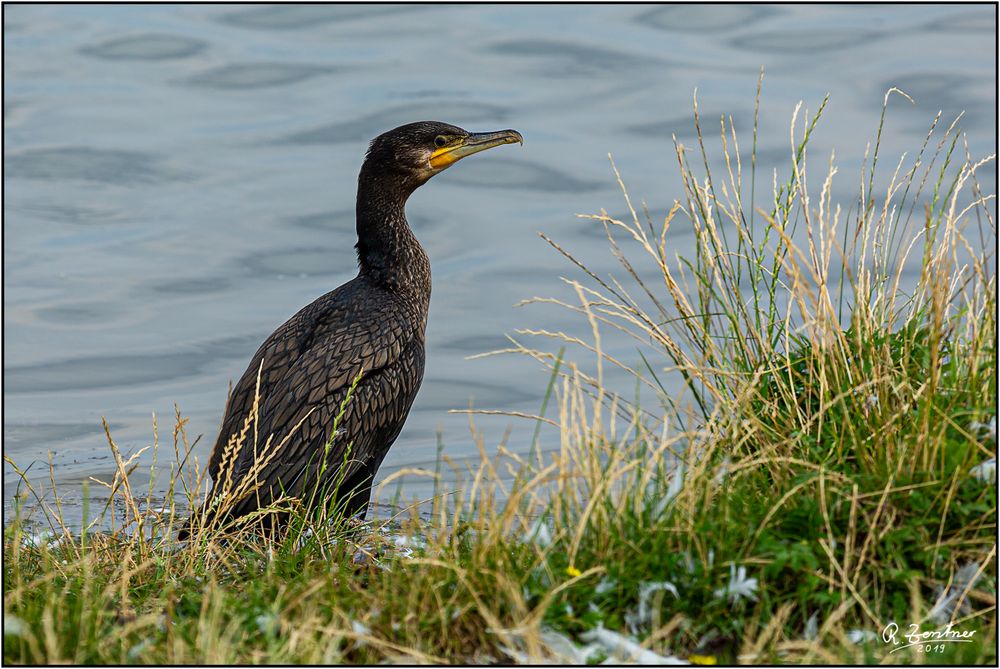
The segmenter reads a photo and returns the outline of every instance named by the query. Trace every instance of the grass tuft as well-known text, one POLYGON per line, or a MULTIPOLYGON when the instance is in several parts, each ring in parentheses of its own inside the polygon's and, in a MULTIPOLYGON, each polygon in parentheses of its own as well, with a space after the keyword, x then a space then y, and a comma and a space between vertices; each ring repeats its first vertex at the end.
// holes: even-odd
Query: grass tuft
MULTIPOLYGON (((976 175, 993 158, 969 157, 956 121, 941 132, 936 118, 915 156, 884 170, 880 148, 890 90, 849 211, 834 202, 835 156, 810 184, 808 143, 825 110, 793 112, 787 170, 771 174, 769 198, 757 190, 757 90, 751 160, 744 160, 731 119, 720 119, 717 147, 710 144, 695 101, 696 147, 673 143, 681 175, 679 195, 662 219, 640 214, 612 162, 630 217, 620 221, 602 212, 584 217, 602 225, 622 272, 602 277, 552 239, 545 238, 580 270, 581 278, 567 282, 576 300, 533 298, 577 312, 592 328, 589 340, 541 329, 523 331, 506 353, 530 355, 552 371, 536 422, 541 428, 518 452, 502 446, 492 456, 472 425, 480 463, 462 473, 459 491, 444 491, 442 467, 417 472, 435 479, 438 491, 421 516, 415 507, 359 528, 346 524, 335 509, 312 509, 289 496, 261 512, 287 514, 291 529, 284 533, 253 532, 254 521, 226 521, 223 510, 254 490, 225 477, 217 484, 215 521, 194 524, 189 542, 174 540, 183 512, 207 498, 208 484, 191 453, 180 412, 175 417, 170 489, 165 508, 153 510, 152 475, 144 501, 136 454, 124 457, 107 431, 116 466, 106 507, 79 532, 69 529, 57 501, 36 504, 50 533, 41 537, 21 514, 4 528, 4 660, 13 663, 150 663, 599 662, 603 660, 784 663, 923 662, 969 664, 996 663, 996 256, 995 195, 984 193, 976 175), (905 646, 911 623, 917 631, 961 630, 963 641, 905 646), (696 243, 689 254, 673 250, 671 228, 690 226, 696 243), (638 390, 627 396, 611 387, 609 368, 628 374, 638 390), (554 449, 542 450, 542 423, 558 430, 554 449), (898 645, 883 636, 896 624, 898 645)), ((258 448, 254 411, 220 456, 226 472, 241 448, 258 448)), ((295 433, 265 438, 257 461, 265 464, 295 433)))

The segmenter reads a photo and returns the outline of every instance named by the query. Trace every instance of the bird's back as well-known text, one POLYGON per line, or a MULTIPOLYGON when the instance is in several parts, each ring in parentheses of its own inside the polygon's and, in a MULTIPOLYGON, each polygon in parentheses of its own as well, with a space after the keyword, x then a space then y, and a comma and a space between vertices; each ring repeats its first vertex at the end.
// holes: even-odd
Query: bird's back
POLYGON ((208 468, 218 491, 227 474, 235 484, 249 474, 269 437, 274 445, 291 435, 269 464, 257 472, 262 491, 240 502, 232 513, 240 516, 284 493, 299 497, 341 475, 340 488, 345 492, 355 488, 360 492, 346 501, 350 513, 366 508, 368 497, 362 487, 368 486, 389 447, 398 435, 423 377, 427 299, 379 287, 362 275, 309 304, 281 326, 261 345, 231 395, 208 468), (239 454, 222 468, 228 444, 243 429, 256 397, 260 398, 257 426, 251 426, 239 454), (325 461, 327 471, 320 481, 318 472, 325 461), (334 421, 343 409, 334 436, 334 421), (260 373, 260 388, 257 392, 258 369, 260 373), (361 375, 352 393, 352 383, 361 375))

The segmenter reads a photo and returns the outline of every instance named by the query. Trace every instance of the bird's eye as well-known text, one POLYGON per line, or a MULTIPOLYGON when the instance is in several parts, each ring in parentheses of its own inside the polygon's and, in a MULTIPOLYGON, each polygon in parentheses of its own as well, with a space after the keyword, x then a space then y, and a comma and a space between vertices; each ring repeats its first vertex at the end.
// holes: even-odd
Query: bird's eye
POLYGON ((448 141, 446 137, 440 135, 435 138, 434 143, 437 148, 441 148, 445 146, 448 141))

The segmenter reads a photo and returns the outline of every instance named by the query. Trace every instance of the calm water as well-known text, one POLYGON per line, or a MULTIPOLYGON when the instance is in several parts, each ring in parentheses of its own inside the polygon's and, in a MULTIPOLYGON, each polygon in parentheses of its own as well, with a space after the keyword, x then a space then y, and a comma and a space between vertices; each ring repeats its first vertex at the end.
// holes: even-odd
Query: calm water
MULTIPOLYGON (((835 194, 849 208, 866 142, 873 138, 885 89, 897 85, 916 100, 893 99, 882 149, 887 164, 916 149, 939 108, 949 120, 961 110, 974 156, 996 151, 995 8, 990 6, 243 6, 9 6, 4 7, 4 452, 41 479, 51 449, 57 479, 71 509, 86 478, 110 478, 114 467, 99 422, 104 415, 126 453, 150 444, 154 411, 167 445, 175 401, 189 418, 188 433, 204 435, 197 452, 204 463, 218 425, 229 380, 238 378, 260 341, 300 307, 355 275, 353 203, 358 168, 369 138, 404 121, 440 119, 474 130, 517 128, 526 145, 503 147, 461 163, 417 192, 408 206, 410 220, 432 261, 434 277, 425 381, 406 426, 382 467, 381 477, 407 466, 433 466, 439 430, 447 453, 458 460, 476 453, 466 417, 447 410, 468 407, 538 412, 547 377, 534 362, 510 356, 468 361, 467 356, 506 346, 504 335, 522 327, 541 327, 586 336, 587 324, 571 315, 540 307, 512 308, 517 301, 535 295, 570 295, 558 277, 580 275, 536 236, 542 230, 603 272, 615 268, 601 228, 575 213, 626 212, 606 157, 611 151, 633 195, 661 217, 681 193, 670 133, 690 143, 692 90, 715 138, 719 113, 731 113, 748 149, 757 71, 766 67, 759 153, 768 192, 772 165, 787 165, 789 119, 797 101, 814 111, 827 91, 832 97, 811 149, 817 173, 835 146, 841 170, 835 194)), ((483 417, 476 420, 490 450, 513 420, 483 417)), ((533 426, 513 422, 512 448, 524 451, 533 426)), ((629 361, 637 358, 633 344, 609 338, 605 345, 629 361)), ((404 493, 411 498, 428 494, 424 479, 410 478, 404 493)), ((17 479, 4 465, 5 514, 17 479)), ((682 249, 691 239, 680 229, 672 243, 682 249)), ((992 165, 980 179, 996 182, 992 165)))

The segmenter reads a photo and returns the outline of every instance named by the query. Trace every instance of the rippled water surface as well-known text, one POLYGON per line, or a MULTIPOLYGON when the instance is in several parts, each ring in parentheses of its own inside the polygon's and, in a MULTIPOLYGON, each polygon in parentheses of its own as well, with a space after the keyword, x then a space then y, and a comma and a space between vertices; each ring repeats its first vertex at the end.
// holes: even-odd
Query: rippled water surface
MULTIPOLYGON (((949 120, 962 110, 972 155, 995 152, 995 8, 988 6, 635 6, 9 5, 4 8, 4 452, 39 478, 50 450, 69 508, 78 500, 81 480, 110 477, 114 466, 100 427, 103 415, 126 453, 150 444, 155 411, 162 441, 169 445, 174 402, 189 417, 188 434, 205 434, 196 451, 204 462, 223 410, 228 380, 238 378, 258 344, 294 311, 355 274, 353 210, 357 171, 369 138, 404 121, 440 119, 474 130, 517 128, 526 144, 500 148, 462 163, 419 190, 407 206, 411 223, 430 256, 434 277, 425 381, 405 428, 381 469, 382 478, 406 466, 433 466, 440 430, 446 453, 459 461, 477 453, 466 416, 447 411, 470 406, 537 413, 548 378, 534 362, 509 356, 470 360, 468 356, 506 346, 505 333, 531 326, 587 337, 586 322, 556 309, 512 306, 532 295, 569 295, 558 277, 580 275, 536 236, 541 230, 603 272, 615 267, 601 227, 574 214, 626 211, 606 156, 611 151, 631 192, 660 218, 681 193, 670 135, 691 143, 693 90, 716 148, 719 114, 733 115, 747 160, 758 69, 766 67, 758 152, 767 196, 773 166, 787 166, 789 120, 798 100, 814 111, 828 91, 832 97, 811 145, 818 172, 834 147, 841 169, 834 195, 849 208, 866 143, 873 139, 885 90, 896 85, 915 99, 893 98, 881 148, 888 164, 917 149, 938 109, 949 120)), ((476 419, 490 449, 512 423, 511 449, 523 451, 533 428, 501 416, 476 419)), ((629 362, 637 358, 633 344, 609 338, 608 347, 629 362)), ((404 496, 426 496, 426 479, 410 477, 404 496)), ((5 512, 17 477, 4 465, 5 512)), ((671 242, 682 249, 692 238, 679 229, 671 242)), ((992 166, 980 178, 995 182, 992 166)))

